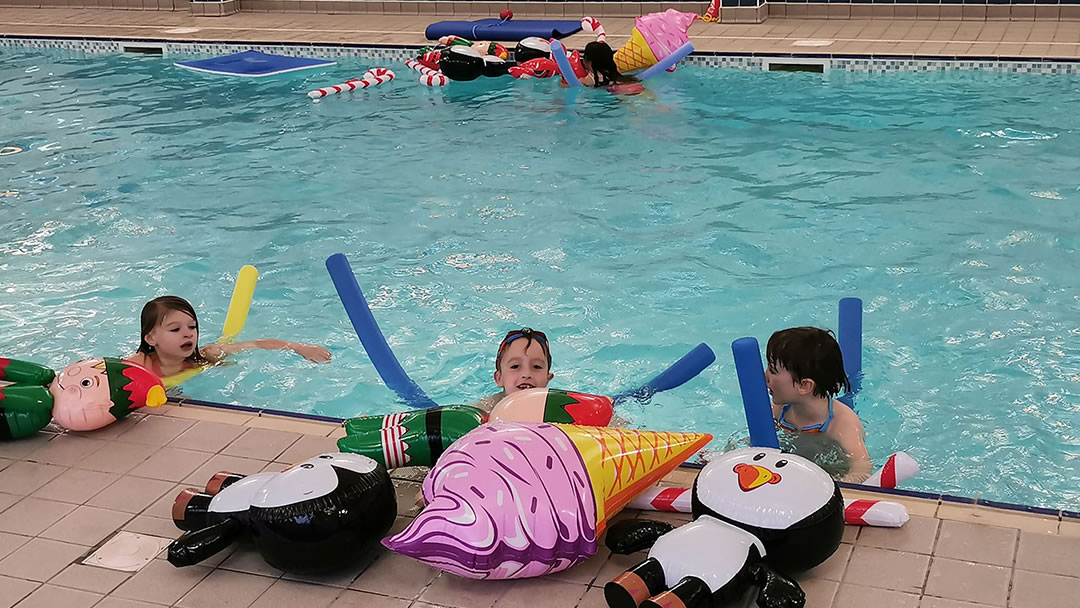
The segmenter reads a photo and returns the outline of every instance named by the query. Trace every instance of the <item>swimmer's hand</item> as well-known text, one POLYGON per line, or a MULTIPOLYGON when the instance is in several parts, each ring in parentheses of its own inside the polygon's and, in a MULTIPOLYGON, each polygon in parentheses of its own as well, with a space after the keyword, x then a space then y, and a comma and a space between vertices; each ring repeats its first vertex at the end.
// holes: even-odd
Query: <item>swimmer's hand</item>
POLYGON ((317 363, 328 363, 331 359, 331 353, 324 347, 317 345, 298 343, 289 343, 290 348, 296 353, 309 361, 317 363))

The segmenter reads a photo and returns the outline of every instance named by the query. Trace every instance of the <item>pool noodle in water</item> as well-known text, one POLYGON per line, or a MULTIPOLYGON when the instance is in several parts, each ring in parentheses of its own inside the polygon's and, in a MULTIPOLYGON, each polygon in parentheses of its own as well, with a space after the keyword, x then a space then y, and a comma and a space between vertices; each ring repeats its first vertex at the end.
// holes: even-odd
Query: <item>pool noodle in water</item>
MULTIPOLYGON (((352 324, 381 378, 400 398, 412 407, 424 409, 437 406, 407 374, 394 354, 378 326, 345 255, 338 252, 327 259, 326 265, 352 324)), ((667 369, 637 389, 614 396, 613 401, 617 402, 633 397, 641 399, 650 397, 656 393, 676 388, 697 375, 715 360, 715 354, 706 344, 699 344, 667 369)))
POLYGON ((561 75, 567 82, 570 89, 583 86, 571 67, 563 45, 559 40, 555 40, 550 43, 551 54, 559 68, 561 75))
POLYGON ((862 347, 863 319, 862 300, 854 297, 841 298, 839 303, 838 326, 838 342, 841 350, 845 373, 848 377, 850 384, 850 391, 838 399, 850 407, 854 406, 854 398, 861 389, 862 371, 862 347))
POLYGON ((732 350, 740 389, 750 436, 750 445, 757 447, 769 447, 779 449, 779 442, 772 415, 771 401, 766 385, 759 344, 754 337, 743 337, 732 342, 732 350))
MULTIPOLYGON (((240 269, 235 283, 221 337, 217 343, 231 343, 242 330, 245 324, 249 312, 258 275, 257 269, 251 265, 245 265, 240 269)), ((212 366, 203 365, 163 378, 162 382, 167 389, 177 386, 198 375, 212 366)))
POLYGON ((640 80, 644 80, 649 78, 670 68, 695 50, 691 42, 687 42, 681 46, 669 55, 665 57, 636 76, 640 80))

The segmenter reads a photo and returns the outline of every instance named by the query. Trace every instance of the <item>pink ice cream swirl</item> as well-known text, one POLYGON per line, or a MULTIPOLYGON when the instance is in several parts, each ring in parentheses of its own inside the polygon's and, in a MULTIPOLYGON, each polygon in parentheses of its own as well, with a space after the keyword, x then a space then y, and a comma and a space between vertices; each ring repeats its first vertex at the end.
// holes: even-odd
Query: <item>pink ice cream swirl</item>
POLYGON ((389 549, 462 576, 477 579, 503 579, 532 577, 565 570, 596 554, 596 506, 586 468, 577 449, 562 430, 550 424, 501 422, 482 425, 454 443, 439 459, 422 484, 427 506, 403 532, 382 541, 389 549))

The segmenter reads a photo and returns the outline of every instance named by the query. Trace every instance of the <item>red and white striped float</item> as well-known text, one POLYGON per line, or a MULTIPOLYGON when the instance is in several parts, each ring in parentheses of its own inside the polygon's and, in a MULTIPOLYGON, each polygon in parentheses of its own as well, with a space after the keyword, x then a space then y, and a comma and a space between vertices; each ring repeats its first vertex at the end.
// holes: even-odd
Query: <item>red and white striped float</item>
POLYGON ((388 82, 394 79, 395 75, 391 70, 384 68, 374 68, 367 71, 361 79, 351 79, 341 84, 315 90, 311 91, 306 95, 313 99, 318 99, 333 94, 359 89, 363 89, 388 82))
POLYGON ((602 25, 594 18, 590 16, 586 16, 581 19, 581 23, 583 31, 594 33, 598 42, 606 42, 606 33, 602 25))
POLYGON ((900 483, 915 476, 919 471, 919 465, 913 458, 904 452, 897 452, 889 457, 884 465, 863 483, 863 485, 885 488, 895 488, 900 483))
POLYGON ((416 60, 406 60, 405 65, 420 73, 419 82, 428 86, 446 86, 449 82, 449 78, 437 70, 431 68, 416 60))

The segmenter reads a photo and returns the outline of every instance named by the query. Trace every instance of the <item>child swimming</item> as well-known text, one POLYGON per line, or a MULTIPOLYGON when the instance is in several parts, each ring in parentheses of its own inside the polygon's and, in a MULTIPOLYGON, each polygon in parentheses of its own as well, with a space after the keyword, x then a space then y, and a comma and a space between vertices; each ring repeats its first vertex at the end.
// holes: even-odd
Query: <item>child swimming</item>
POLYGON ((199 325, 195 311, 189 302, 177 296, 162 296, 145 303, 141 315, 141 338, 137 352, 126 360, 142 365, 163 378, 194 368, 218 363, 228 355, 252 349, 291 350, 309 361, 320 363, 330 362, 331 353, 322 346, 271 339, 263 339, 227 344, 214 344, 200 348, 198 344, 199 325))
POLYGON ((553 375, 550 371, 552 361, 547 336, 542 332, 527 328, 509 331, 498 347, 495 362, 494 382, 503 390, 478 402, 474 405, 489 413, 498 402, 511 393, 532 388, 546 388, 553 375))
POLYGON ((857 415, 850 407, 834 398, 851 388, 844 370, 840 346, 830 332, 815 327, 798 327, 778 331, 769 338, 766 351, 766 382, 772 398, 773 416, 778 427, 792 435, 797 451, 827 452, 829 446, 812 440, 824 438, 837 445, 847 454, 846 472, 832 471, 842 481, 857 483, 867 480, 872 471, 872 464, 864 442, 865 431, 857 415))

